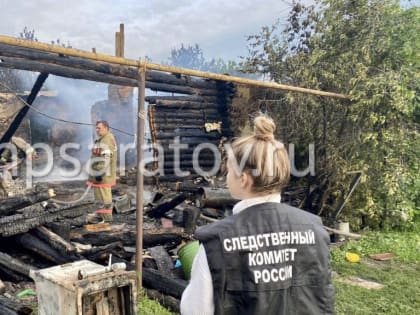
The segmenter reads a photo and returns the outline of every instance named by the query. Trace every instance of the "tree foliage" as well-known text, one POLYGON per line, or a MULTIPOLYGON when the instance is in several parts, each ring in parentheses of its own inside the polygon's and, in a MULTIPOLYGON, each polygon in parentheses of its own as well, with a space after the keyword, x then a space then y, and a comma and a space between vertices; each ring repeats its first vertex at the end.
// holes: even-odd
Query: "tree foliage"
POLYGON ((330 216, 345 198, 349 191, 349 185, 353 171, 363 171, 360 183, 347 203, 339 219, 348 220, 356 227, 407 227, 420 212, 420 177, 419 167, 420 145, 420 46, 420 8, 412 6, 404 9, 396 0, 316 0, 314 6, 304 6, 296 2, 291 11, 286 28, 280 31, 279 24, 263 28, 259 34, 249 37, 249 56, 242 65, 246 70, 264 74, 277 82, 316 89, 339 92, 351 96, 349 101, 296 94, 277 94, 278 104, 270 109, 282 128, 285 140, 305 147, 314 142, 316 151, 316 177, 295 180, 297 185, 306 180, 307 194, 302 206, 310 211, 330 216))
POLYGON ((236 62, 231 60, 227 61, 227 62, 220 58, 216 59, 214 58, 207 60, 204 56, 202 48, 197 44, 185 46, 181 43, 181 47, 172 49, 170 56, 168 59, 168 64, 174 66, 197 70, 208 72, 218 73, 243 76, 245 74, 240 71, 240 67, 236 62))

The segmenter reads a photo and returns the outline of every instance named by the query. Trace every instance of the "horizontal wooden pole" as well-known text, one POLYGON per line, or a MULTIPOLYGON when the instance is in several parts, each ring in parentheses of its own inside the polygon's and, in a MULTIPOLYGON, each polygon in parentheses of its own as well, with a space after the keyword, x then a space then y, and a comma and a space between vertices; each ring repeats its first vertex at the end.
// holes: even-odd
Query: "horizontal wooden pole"
POLYGON ((72 67, 65 66, 40 62, 29 60, 23 58, 5 57, 1 56, 0 58, 2 61, 0 64, 2 67, 11 68, 16 68, 22 70, 41 72, 50 73, 54 75, 75 79, 81 79, 127 86, 137 86, 137 80, 133 79, 129 79, 121 77, 90 71, 83 70, 72 67))
MULTIPOLYGON (((8 68, 17 68, 23 70, 42 72, 64 77, 75 79, 80 79, 113 84, 126 86, 137 87, 138 85, 137 80, 124 77, 87 70, 66 66, 30 60, 23 58, 6 57, 0 56, 1 61, 0 66, 8 68)), ((151 90, 188 94, 209 95, 213 96, 218 94, 218 91, 213 89, 202 89, 184 86, 146 81, 146 88, 153 89, 151 90)))
POLYGON ((222 135, 221 134, 217 132, 213 132, 209 133, 202 131, 184 131, 180 130, 179 132, 169 132, 159 131, 154 134, 154 136, 158 139, 172 139, 178 136, 179 137, 200 137, 212 139, 220 139, 222 135))
POLYGON ((264 82, 232 76, 201 71, 151 63, 144 60, 134 60, 102 54, 95 53, 69 48, 37 42, 14 38, 0 35, 0 43, 36 49, 43 51, 52 52, 65 55, 84 58, 94 60, 108 62, 123 65, 146 68, 148 70, 155 70, 181 74, 229 82, 233 82, 239 84, 251 86, 256 86, 302 93, 314 95, 345 99, 350 99, 348 95, 338 93, 322 91, 306 88, 292 86, 270 82, 264 82))
POLYGON ((223 107, 222 105, 218 103, 202 102, 182 101, 159 100, 158 100, 157 100, 152 104, 158 107, 165 107, 165 108, 169 107, 173 109, 174 108, 184 108, 197 109, 201 109, 214 108, 223 107))
POLYGON ((164 107, 157 105, 154 106, 154 111, 157 113, 169 113, 167 114, 176 113, 190 113, 198 116, 199 115, 211 115, 209 114, 216 115, 220 115, 221 111, 216 107, 205 108, 201 109, 193 108, 173 107, 175 108, 164 106, 164 107))
POLYGON ((145 100, 150 103, 156 103, 156 102, 161 100, 174 101, 184 101, 199 102, 218 103, 219 101, 218 97, 210 96, 204 96, 192 95, 190 96, 147 96, 146 95, 145 100))
POLYGON ((198 88, 187 86, 175 85, 171 84, 154 82, 146 81, 146 88, 148 88, 157 91, 173 92, 177 93, 188 94, 192 94, 210 96, 217 96, 219 93, 219 91, 215 89, 206 89, 198 88))
MULTIPOLYGON (((221 114, 209 113, 210 114, 203 113, 199 113, 183 112, 173 111, 172 113, 168 112, 163 112, 152 110, 153 112, 152 117, 163 119, 164 119, 168 122, 173 119, 185 119, 189 118, 199 120, 203 119, 203 121, 208 122, 222 121, 222 116, 221 114)), ((185 126, 189 126, 187 125, 185 124, 185 126)))
MULTIPOLYGON (((13 46, 0 43, 0 55, 6 57, 23 58, 29 60, 51 64, 53 64, 85 70, 90 70, 120 77, 138 80, 138 71, 137 67, 121 65, 116 65, 111 63, 86 59, 78 57, 70 57, 48 52, 41 51, 29 48, 13 46)), ((146 72, 146 81, 186 86, 197 88, 212 89, 217 89, 218 87, 215 81, 204 80, 202 79, 186 77, 164 72, 150 70, 146 72)))

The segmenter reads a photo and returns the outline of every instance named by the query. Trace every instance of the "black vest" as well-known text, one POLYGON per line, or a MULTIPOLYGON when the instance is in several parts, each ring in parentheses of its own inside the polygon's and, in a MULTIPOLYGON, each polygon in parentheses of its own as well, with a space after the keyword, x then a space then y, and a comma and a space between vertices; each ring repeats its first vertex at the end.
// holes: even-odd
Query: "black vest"
POLYGON ((196 231, 196 238, 204 245, 213 281, 215 314, 256 314, 267 315, 271 314, 302 315, 334 314, 334 289, 332 285, 329 257, 329 235, 325 230, 319 217, 288 205, 272 202, 255 205, 219 222, 207 225, 196 231))

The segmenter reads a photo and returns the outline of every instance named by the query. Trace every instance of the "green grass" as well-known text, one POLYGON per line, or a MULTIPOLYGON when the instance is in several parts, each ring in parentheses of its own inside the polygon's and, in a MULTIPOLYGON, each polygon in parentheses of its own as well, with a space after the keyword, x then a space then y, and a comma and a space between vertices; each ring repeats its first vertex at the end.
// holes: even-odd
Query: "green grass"
POLYGON ((334 280, 336 291, 336 309, 337 315, 344 314, 371 315, 369 314, 409 315, 416 314, 420 308, 420 269, 419 265, 420 255, 420 237, 418 231, 415 232, 389 232, 385 233, 375 232, 366 233, 360 241, 350 241, 343 246, 332 251, 332 267, 339 277, 355 276, 367 280, 378 282, 386 286, 382 289, 372 290, 334 280), (370 259, 368 255, 386 252, 397 254, 395 258, 390 261, 378 262, 370 259), (361 263, 350 263, 345 260, 345 252, 354 252, 361 256, 361 263))
MULTIPOLYGON (((384 288, 377 290, 372 290, 339 281, 335 278, 334 283, 336 290, 336 315, 370 315, 374 314, 401 315, 416 315, 420 307, 420 229, 418 225, 416 231, 410 232, 366 232, 360 240, 347 242, 343 245, 332 250, 332 267, 340 278, 354 276, 383 284, 384 288), (370 254, 384 253, 387 252, 398 255, 390 261, 378 262, 369 258, 370 254), (345 252, 358 253, 361 257, 361 263, 350 263, 345 260, 345 252)), ((143 296, 139 304, 139 314, 156 315, 168 315, 173 314, 164 308, 157 302, 148 299, 143 296)))
POLYGON ((137 314, 148 315, 171 315, 173 314, 156 301, 148 298, 146 296, 143 292, 141 292, 137 295, 139 296, 139 301, 137 310, 138 310, 137 314))

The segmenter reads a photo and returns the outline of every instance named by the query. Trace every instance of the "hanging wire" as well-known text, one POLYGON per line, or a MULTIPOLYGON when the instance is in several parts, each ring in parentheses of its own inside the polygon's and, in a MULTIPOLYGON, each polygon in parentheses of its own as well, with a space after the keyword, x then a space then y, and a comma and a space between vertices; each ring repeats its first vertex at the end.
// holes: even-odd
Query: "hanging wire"
POLYGON ((91 186, 87 186, 86 190, 84 192, 80 198, 76 200, 68 201, 61 200, 55 199, 50 199, 50 201, 60 204, 63 204, 70 205, 78 203, 84 199, 85 199, 91 188, 91 186))
MULTIPOLYGON (((95 126, 95 124, 89 123, 79 122, 67 120, 51 116, 37 109, 31 105, 26 102, 23 98, 16 94, 16 92, 11 88, 5 84, 1 82, 0 83, 0 84, 8 90, 15 95, 16 98, 22 102, 25 106, 29 107, 29 109, 36 112, 41 115, 53 120, 77 125, 91 126, 95 126)), ((110 129, 130 136, 135 136, 134 134, 124 131, 114 127, 110 126, 110 129)))

